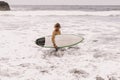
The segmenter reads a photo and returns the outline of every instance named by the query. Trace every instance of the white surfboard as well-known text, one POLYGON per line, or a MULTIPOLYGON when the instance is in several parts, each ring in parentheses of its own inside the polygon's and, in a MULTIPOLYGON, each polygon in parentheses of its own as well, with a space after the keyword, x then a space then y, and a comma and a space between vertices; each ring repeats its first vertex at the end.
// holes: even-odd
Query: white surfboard
MULTIPOLYGON (((65 34, 63 35, 57 35, 55 38, 55 42, 58 48, 59 47, 60 48, 73 46, 76 45, 84 40, 84 38, 80 36, 76 35, 73 35, 69 34, 71 35, 65 34)), ((53 36, 45 36, 47 37, 40 38, 36 40, 36 44, 43 47, 48 48, 54 48, 51 37, 53 36), (45 38, 45 42, 41 39, 44 39, 45 38)))

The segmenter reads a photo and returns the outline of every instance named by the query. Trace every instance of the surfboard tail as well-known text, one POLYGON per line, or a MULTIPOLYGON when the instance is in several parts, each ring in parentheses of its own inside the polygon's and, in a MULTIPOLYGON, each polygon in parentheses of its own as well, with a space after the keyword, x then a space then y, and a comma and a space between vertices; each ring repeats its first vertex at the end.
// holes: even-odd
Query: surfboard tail
POLYGON ((45 37, 41 38, 40 38, 35 41, 36 44, 40 46, 44 47, 45 43, 45 37))

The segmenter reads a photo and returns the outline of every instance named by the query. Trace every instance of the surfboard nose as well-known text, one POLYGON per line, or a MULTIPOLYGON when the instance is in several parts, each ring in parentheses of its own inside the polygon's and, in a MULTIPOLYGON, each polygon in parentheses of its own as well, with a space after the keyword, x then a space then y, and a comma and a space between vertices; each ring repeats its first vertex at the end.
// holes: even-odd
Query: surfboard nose
POLYGON ((40 38, 35 41, 36 44, 43 47, 45 44, 45 37, 41 38, 40 38))

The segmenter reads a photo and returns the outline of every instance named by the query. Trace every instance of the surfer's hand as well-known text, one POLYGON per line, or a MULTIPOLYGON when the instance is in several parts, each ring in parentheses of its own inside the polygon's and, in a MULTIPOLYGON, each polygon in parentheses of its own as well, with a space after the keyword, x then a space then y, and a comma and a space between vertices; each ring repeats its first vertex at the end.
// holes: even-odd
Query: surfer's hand
POLYGON ((57 45, 54 45, 54 48, 57 48, 57 45))
POLYGON ((56 50, 57 52, 59 48, 58 47, 54 49, 56 50))
POLYGON ((58 51, 58 49, 57 45, 54 45, 55 50, 58 51))
POLYGON ((59 48, 57 47, 55 49, 57 52, 59 48))

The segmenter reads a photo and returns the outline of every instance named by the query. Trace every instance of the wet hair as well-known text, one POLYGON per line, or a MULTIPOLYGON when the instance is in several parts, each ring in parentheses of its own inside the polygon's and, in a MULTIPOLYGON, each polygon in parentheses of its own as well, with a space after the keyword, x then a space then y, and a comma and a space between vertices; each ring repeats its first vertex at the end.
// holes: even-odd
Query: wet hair
POLYGON ((61 25, 58 23, 56 23, 54 27, 57 28, 61 28, 61 25))

